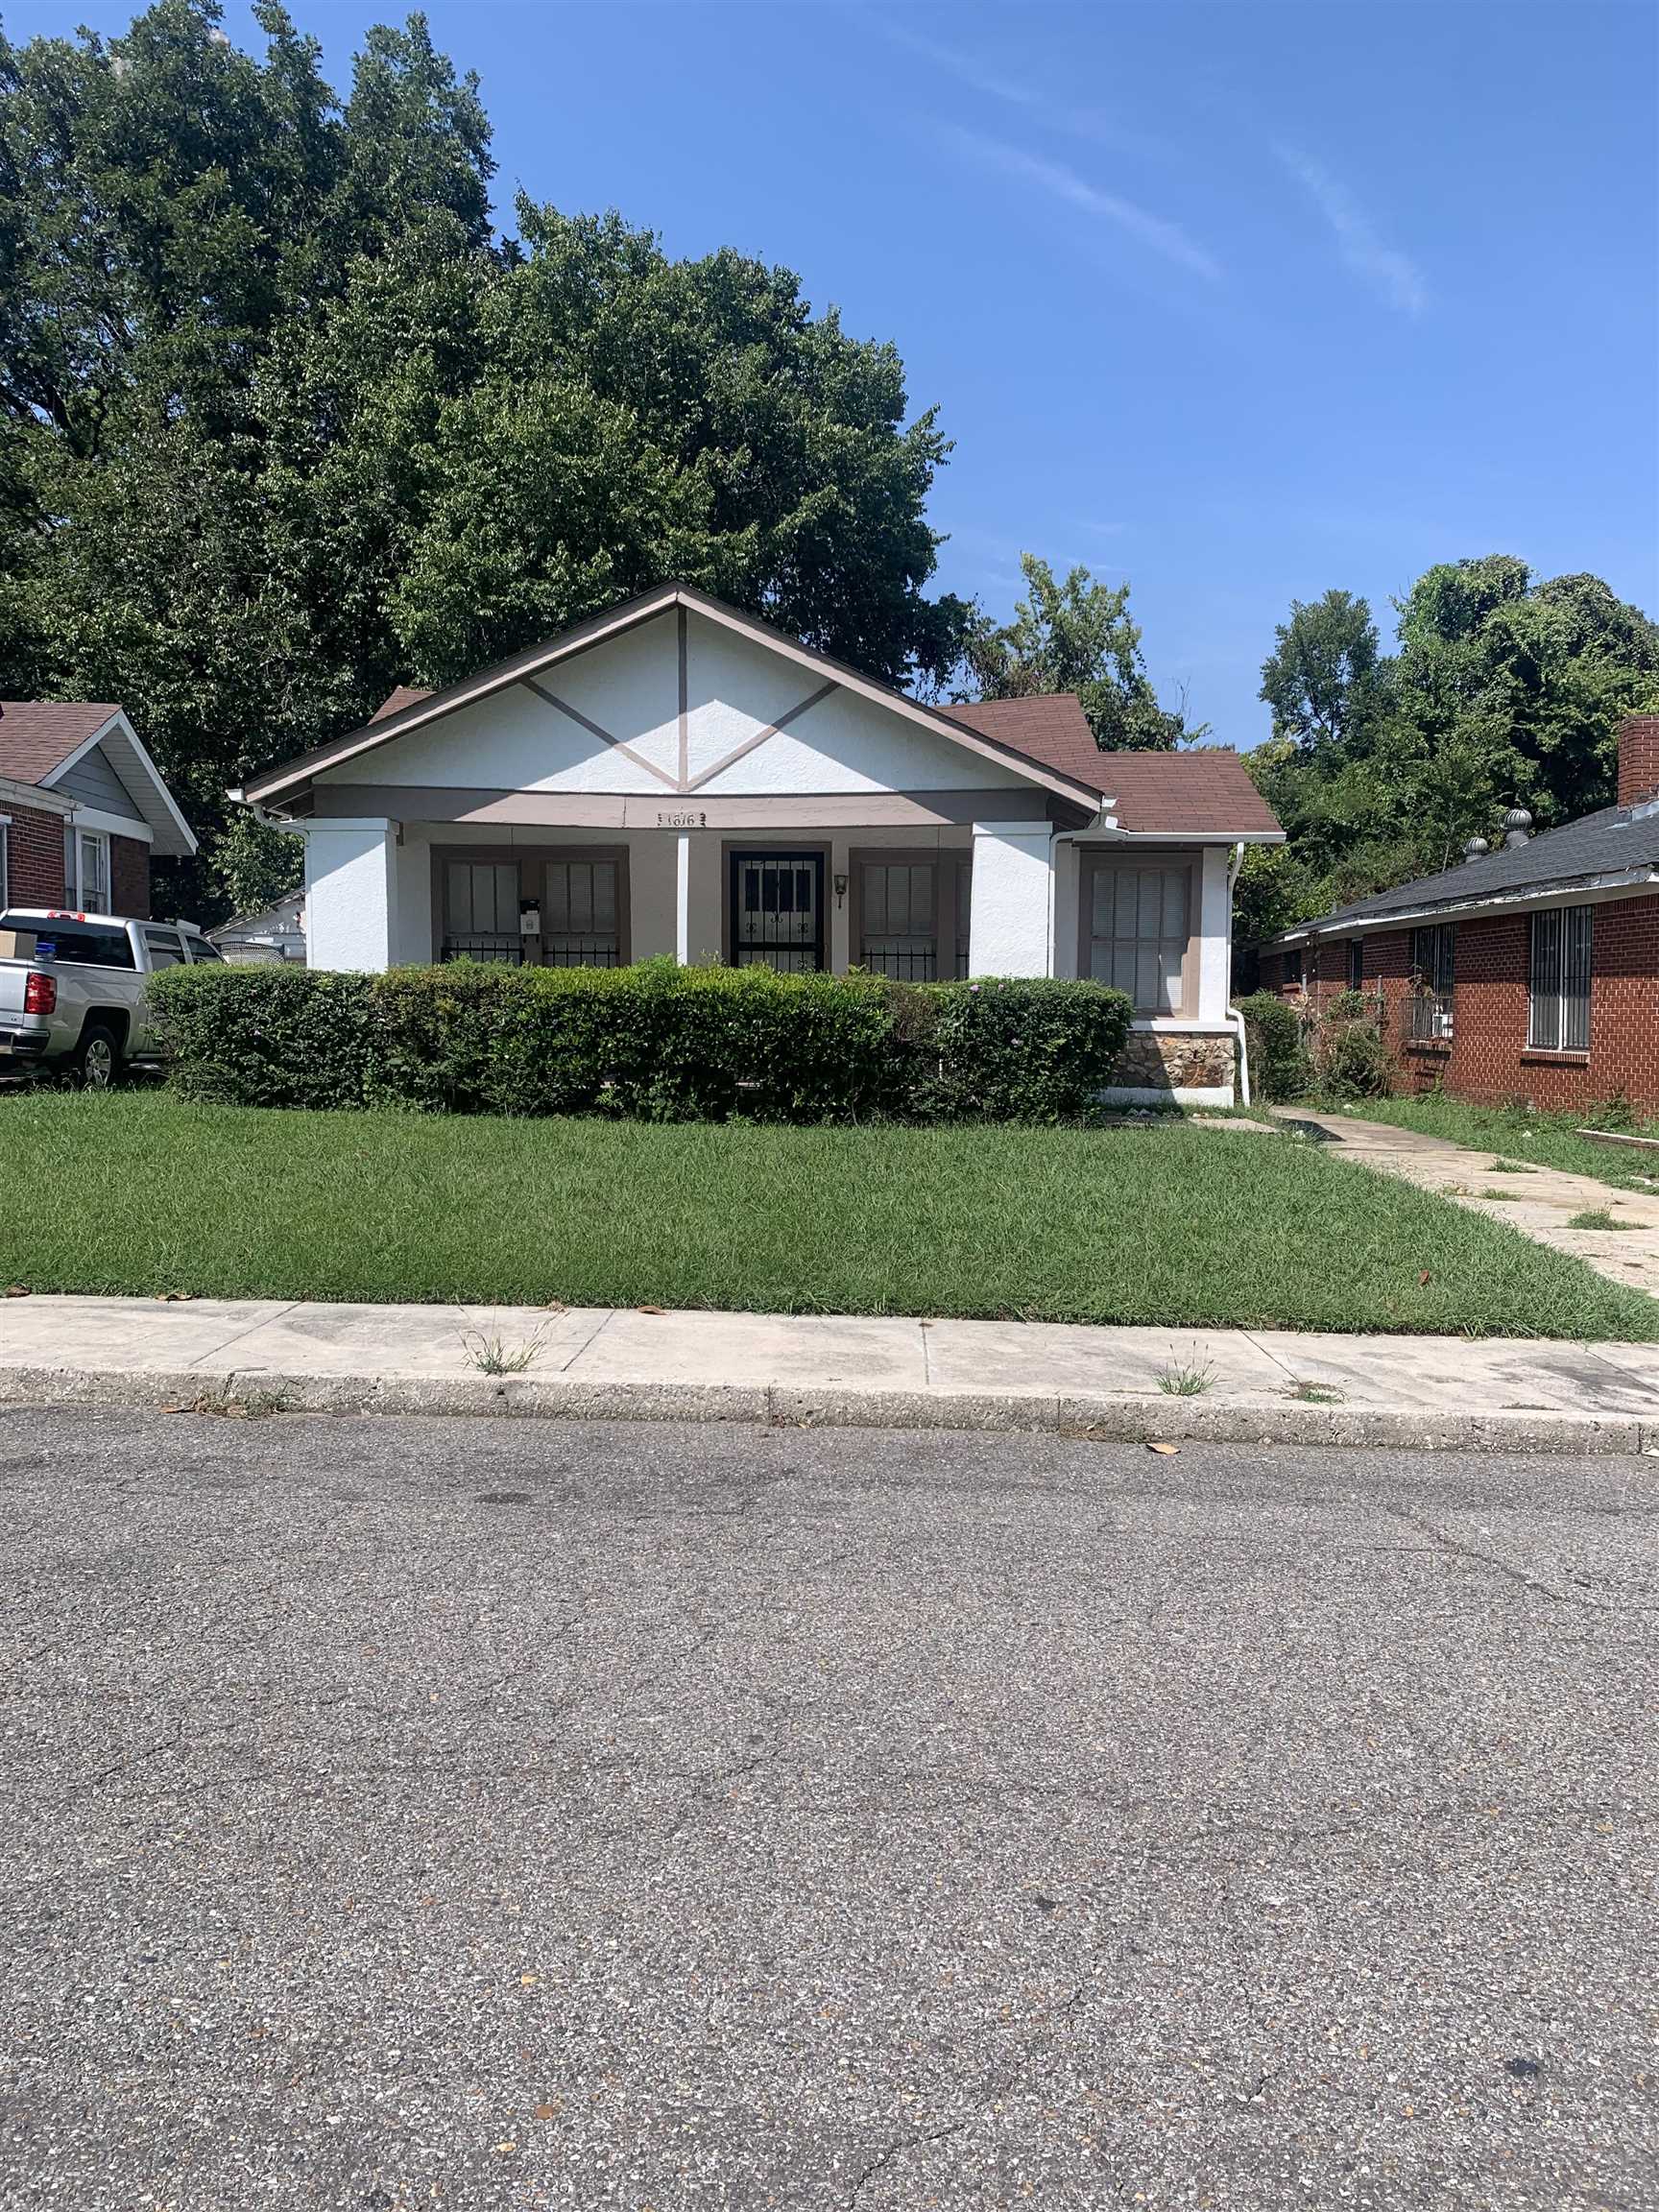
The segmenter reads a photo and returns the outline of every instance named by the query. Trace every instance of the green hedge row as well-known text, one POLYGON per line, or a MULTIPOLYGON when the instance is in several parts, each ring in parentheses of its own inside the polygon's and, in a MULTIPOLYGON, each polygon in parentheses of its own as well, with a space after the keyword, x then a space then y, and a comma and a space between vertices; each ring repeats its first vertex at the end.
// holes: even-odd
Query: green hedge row
POLYGON ((767 969, 685 968, 655 961, 617 971, 535 969, 467 963, 362 975, 276 967, 179 967, 154 977, 150 992, 173 1086, 189 1098, 249 1105, 338 1108, 394 1105, 435 1111, 533 1115, 600 1113, 640 1118, 818 1122, 883 1118, 1065 1121, 1082 1118, 1108 1079, 1129 1027, 1127 998, 1092 982, 1009 979, 915 986, 866 975, 780 975, 767 969))

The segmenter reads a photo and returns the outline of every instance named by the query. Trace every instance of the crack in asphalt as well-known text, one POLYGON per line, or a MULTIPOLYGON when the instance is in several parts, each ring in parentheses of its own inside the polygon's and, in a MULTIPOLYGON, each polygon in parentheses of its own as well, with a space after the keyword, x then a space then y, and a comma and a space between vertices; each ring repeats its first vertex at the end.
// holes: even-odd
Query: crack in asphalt
POLYGON ((1604 1614, 1628 1609, 1624 1604, 1617 1605, 1560 1589, 1510 1564, 1498 1555, 1459 1540, 1420 1515, 1396 1510, 1393 1517, 1428 1538, 1436 1550, 1468 1562, 1486 1566, 1514 1583, 1555 1603, 1604 1614))
POLYGON ((964 2131, 970 2124, 966 2119, 927 2130, 918 2131, 897 2139, 866 2165, 853 2180, 847 2200, 848 2206, 856 2205, 863 2191, 894 2162, 915 2149, 964 2131))

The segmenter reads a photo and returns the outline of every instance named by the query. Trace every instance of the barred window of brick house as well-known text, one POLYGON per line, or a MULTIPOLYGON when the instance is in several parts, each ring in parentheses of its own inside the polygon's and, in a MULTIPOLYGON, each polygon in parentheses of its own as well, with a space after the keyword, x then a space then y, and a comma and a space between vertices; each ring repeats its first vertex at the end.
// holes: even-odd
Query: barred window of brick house
POLYGON ((1364 940, 1357 937, 1349 940, 1347 944, 1347 988, 1351 991, 1360 991, 1363 981, 1363 959, 1364 940))
POLYGON ((1531 920, 1528 1046, 1535 1050, 1589 1051, 1592 951, 1592 907, 1584 905, 1533 913, 1531 920))
POLYGON ((1409 1004, 1409 1037, 1415 1042, 1449 1042, 1453 1037, 1455 932, 1455 924, 1413 929, 1411 937, 1411 995, 1409 1004))

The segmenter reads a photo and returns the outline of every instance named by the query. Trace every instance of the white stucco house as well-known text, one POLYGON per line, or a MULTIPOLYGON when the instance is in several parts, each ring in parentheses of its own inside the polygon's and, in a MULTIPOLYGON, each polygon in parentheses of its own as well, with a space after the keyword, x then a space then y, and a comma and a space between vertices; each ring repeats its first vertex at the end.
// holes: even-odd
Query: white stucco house
POLYGON ((1229 1015, 1232 880, 1244 847, 1284 837, 1234 752, 1101 753, 1070 694, 941 709, 922 704, 690 588, 668 584, 436 692, 399 687, 368 725, 253 778, 230 796, 304 835, 306 956, 313 967, 366 971, 466 956, 557 965, 616 965, 653 955, 843 973, 854 965, 913 981, 970 975, 1095 977, 1130 992, 1137 1022, 1118 1075, 1125 1094, 1220 1102, 1233 1097, 1235 1025, 1229 1015))

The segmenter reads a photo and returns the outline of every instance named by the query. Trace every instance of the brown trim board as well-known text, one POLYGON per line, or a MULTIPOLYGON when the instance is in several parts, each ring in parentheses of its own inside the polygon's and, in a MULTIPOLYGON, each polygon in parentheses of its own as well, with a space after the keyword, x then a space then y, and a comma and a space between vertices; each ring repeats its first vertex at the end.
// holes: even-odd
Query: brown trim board
POLYGON ((1039 791, 975 790, 736 796, 663 793, 524 792, 487 788, 391 785, 320 784, 314 787, 317 819, 372 815, 415 824, 470 823, 551 827, 598 827, 648 830, 755 829, 778 831, 970 825, 977 820, 1046 822, 1051 818, 1046 795, 1039 791))

